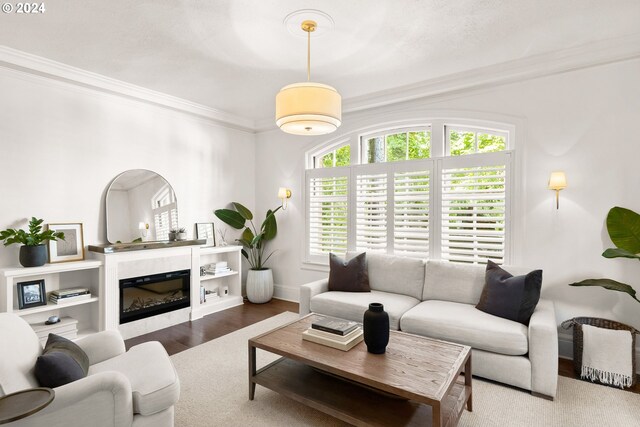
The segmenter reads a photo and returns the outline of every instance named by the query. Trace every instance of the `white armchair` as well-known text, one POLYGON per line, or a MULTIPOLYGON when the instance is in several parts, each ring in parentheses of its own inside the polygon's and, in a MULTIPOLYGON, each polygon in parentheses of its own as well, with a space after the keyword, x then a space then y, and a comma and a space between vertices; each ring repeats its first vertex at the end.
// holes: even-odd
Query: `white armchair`
MULTIPOLYGON (((87 377, 54 389, 55 397, 52 403, 40 412, 8 425, 15 427, 71 427, 75 426, 108 427, 168 427, 173 426, 174 408, 180 393, 179 379, 171 361, 161 344, 157 342, 148 342, 133 347, 127 352, 120 334, 114 330, 95 334, 75 342, 88 354, 90 365, 87 377)), ((38 386, 34 373, 35 362, 42 353, 41 345, 35 333, 25 320, 13 314, 0 312, 0 396, 38 386)))

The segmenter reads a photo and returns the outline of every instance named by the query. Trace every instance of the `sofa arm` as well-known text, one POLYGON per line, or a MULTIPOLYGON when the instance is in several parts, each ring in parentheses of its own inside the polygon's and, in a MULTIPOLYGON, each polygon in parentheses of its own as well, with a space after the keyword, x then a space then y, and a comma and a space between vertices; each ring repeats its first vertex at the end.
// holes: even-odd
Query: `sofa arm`
POLYGON ((310 302, 313 297, 321 293, 328 291, 328 278, 323 279, 305 284, 300 287, 300 295, 299 312, 301 316, 307 315, 311 312, 310 307, 310 302))
POLYGON ((111 331, 105 331, 90 335, 75 342, 84 350, 89 359, 90 365, 92 365, 117 356, 126 352, 125 344, 122 337, 118 331, 113 330, 111 331))
POLYGON ((531 318, 528 331, 529 341, 529 358, 531 363, 532 373, 532 380, 531 389, 533 393, 545 396, 551 398, 555 397, 557 389, 558 367, 558 332, 553 301, 541 299, 538 304, 531 318))
POLYGON ((38 413, 12 424, 12 427, 57 426, 126 427, 131 427, 133 419, 132 391, 129 381, 124 374, 117 372, 104 372, 95 374, 54 389, 55 397, 51 404, 38 413))

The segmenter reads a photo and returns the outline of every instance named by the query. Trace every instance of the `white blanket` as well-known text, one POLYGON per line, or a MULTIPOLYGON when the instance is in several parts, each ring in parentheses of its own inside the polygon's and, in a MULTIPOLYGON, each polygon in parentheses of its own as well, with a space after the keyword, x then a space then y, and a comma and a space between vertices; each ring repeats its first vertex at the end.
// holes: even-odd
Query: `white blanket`
POLYGON ((633 373, 632 362, 632 336, 631 331, 606 329, 582 324, 583 340, 583 348, 581 377, 593 381, 597 380, 603 383, 623 388, 631 386, 633 373))

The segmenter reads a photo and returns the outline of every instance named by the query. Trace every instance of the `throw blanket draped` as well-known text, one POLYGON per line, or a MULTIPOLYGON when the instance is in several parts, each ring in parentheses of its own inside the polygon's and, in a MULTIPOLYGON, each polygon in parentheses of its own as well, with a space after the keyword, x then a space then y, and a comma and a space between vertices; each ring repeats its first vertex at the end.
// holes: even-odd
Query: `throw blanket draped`
POLYGON ((632 386, 632 336, 630 331, 606 329, 582 324, 583 340, 583 348, 581 377, 622 388, 632 386))

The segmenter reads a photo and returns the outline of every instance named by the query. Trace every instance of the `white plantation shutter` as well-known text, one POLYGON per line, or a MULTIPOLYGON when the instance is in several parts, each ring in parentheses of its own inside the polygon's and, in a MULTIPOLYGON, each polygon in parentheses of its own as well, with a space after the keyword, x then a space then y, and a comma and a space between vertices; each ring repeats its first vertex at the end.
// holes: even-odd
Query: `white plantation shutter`
MULTIPOLYGON (((383 252, 387 252, 387 173, 373 173, 371 174, 357 174, 355 179, 356 183, 356 251, 383 252)), ((361 170, 370 168, 362 168, 361 170)))
POLYGON ((175 202, 153 209, 154 214, 155 236, 155 240, 169 240, 169 230, 178 228, 177 208, 175 202))
POLYGON ((348 203, 348 168, 333 168, 329 169, 307 170, 307 234, 308 238, 307 255, 310 259, 322 262, 327 262, 329 252, 344 255, 347 249, 348 203))
POLYGON ((393 245, 395 255, 423 258, 429 258, 429 237, 430 175, 429 171, 398 172, 394 173, 394 237, 393 245))
POLYGON ((452 262, 475 263, 485 263, 488 258, 501 264, 505 257, 505 237, 507 210, 509 153, 497 153, 489 155, 468 156, 464 158, 448 159, 443 160, 441 178, 441 217, 442 222, 441 235, 441 258, 452 262))

